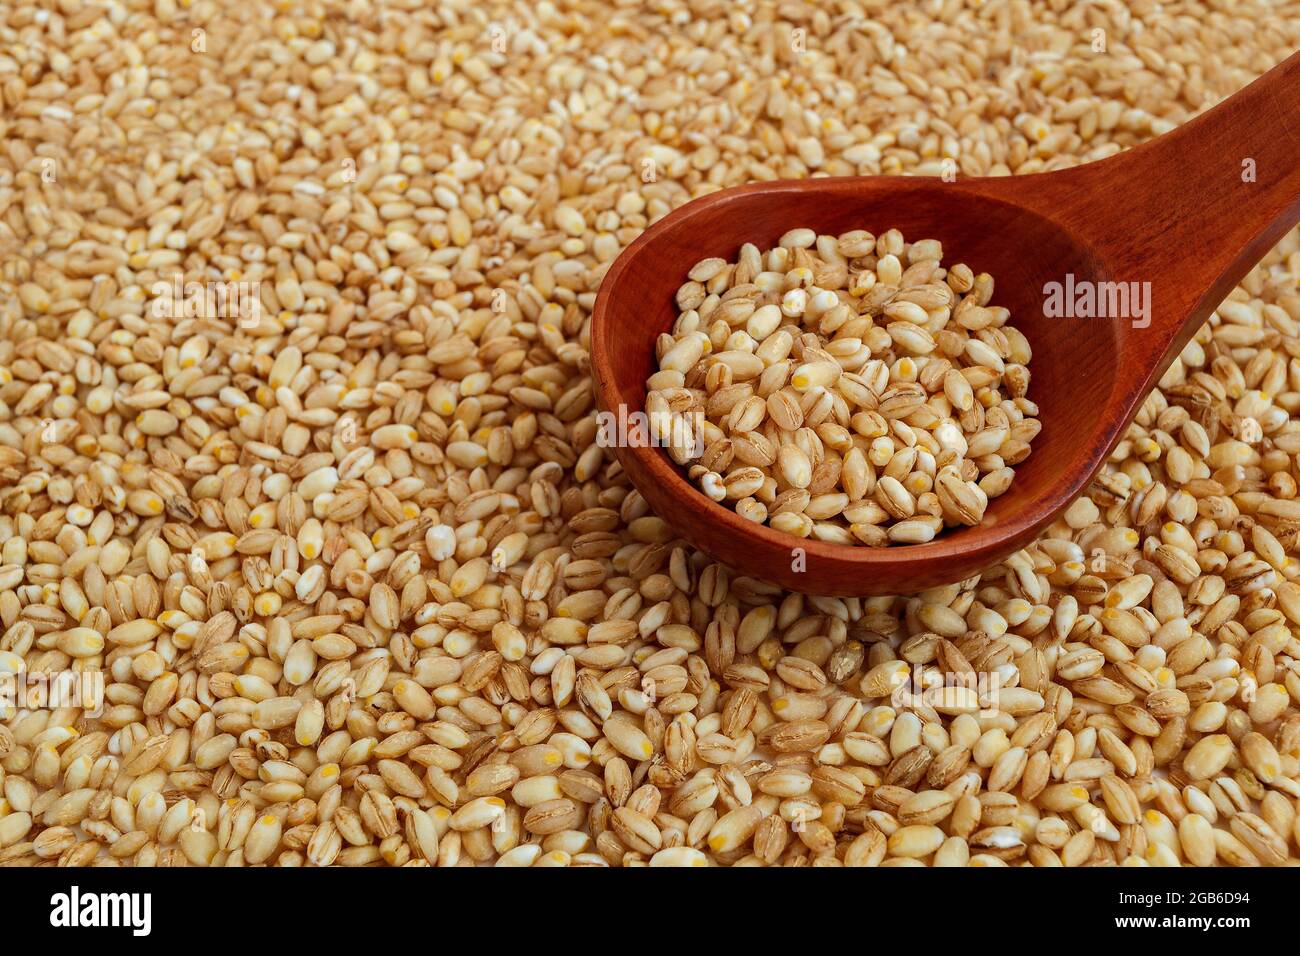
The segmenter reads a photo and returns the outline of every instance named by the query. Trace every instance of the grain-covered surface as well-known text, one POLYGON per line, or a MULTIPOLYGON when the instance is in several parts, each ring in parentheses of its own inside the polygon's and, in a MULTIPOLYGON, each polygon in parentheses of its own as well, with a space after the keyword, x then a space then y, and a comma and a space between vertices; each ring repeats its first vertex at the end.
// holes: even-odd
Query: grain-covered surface
POLYGON ((104 712, 22 708, 0 728, 0 863, 687 865, 1283 864, 1296 856, 1300 761, 1296 455, 1300 450, 1300 245, 1292 234, 1231 295, 1153 391, 1101 480, 1032 546, 968 581, 909 598, 805 598, 732 573, 675 542, 598 445, 586 346, 588 317, 604 268, 648 224, 691 197, 750 180, 818 174, 939 173, 948 157, 967 175, 1029 173, 1103 157, 1172 128, 1300 47, 1300 19, 1291 5, 962 3, 764 4, 158 3, 8 4, 0 24, 0 671, 103 671, 104 712), (261 304, 256 319, 157 306, 178 273, 184 283, 246 283, 261 304), (980 676, 997 693, 959 690, 930 706, 891 692, 915 673, 980 676))

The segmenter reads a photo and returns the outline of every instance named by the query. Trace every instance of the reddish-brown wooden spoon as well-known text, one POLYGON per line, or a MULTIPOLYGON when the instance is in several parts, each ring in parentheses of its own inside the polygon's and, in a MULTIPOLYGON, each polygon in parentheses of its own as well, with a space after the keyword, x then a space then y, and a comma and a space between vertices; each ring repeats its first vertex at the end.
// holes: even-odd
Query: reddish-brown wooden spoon
POLYGON ((659 447, 617 447, 612 450, 650 506, 689 542, 742 573, 806 593, 829 595, 906 593, 966 578, 1027 544, 1083 491, 1119 440, 1148 392, 1225 295, 1300 218, 1300 54, 1296 54, 1224 103, 1162 137, 1100 162, 1033 176, 955 180, 898 177, 828 178, 757 183, 720 191, 690 202, 652 226, 618 257, 600 286, 591 327, 591 352, 599 406, 616 414, 642 411, 657 338, 675 319, 674 293, 693 264, 710 255, 733 259, 745 241, 766 249, 791 227, 810 227, 822 234, 899 228, 907 238, 940 238, 946 262, 961 262, 995 277, 997 303, 1007 307, 1033 348, 1029 397, 1038 404, 1043 428, 1008 492, 992 501, 981 525, 946 531, 931 543, 874 549, 799 539, 748 521, 702 494, 659 447), (1065 283, 1068 273, 1078 282, 1150 282, 1149 325, 1136 328, 1133 319, 1049 317, 1043 314, 1047 283, 1065 283))

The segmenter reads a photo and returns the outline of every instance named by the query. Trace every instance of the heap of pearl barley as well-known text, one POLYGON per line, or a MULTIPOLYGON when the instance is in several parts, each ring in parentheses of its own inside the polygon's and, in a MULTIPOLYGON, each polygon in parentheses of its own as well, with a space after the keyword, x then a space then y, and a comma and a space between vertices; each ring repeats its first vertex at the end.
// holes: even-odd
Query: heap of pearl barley
POLYGON ((877 237, 861 229, 835 237, 800 228, 786 233, 766 254, 746 243, 734 264, 716 257, 698 261, 677 293, 678 319, 656 344, 659 371, 648 380, 647 407, 653 433, 712 500, 730 503, 742 517, 796 536, 871 546, 927 542, 946 527, 979 524, 991 499, 1005 492, 1040 428, 1036 405, 1027 398, 1031 352, 1024 335, 1008 324, 1009 310, 992 305, 993 278, 960 264, 944 268, 942 245, 932 238, 909 243, 893 228, 877 237))
POLYGON ((799 0, 748 5, 481 2, 375 3, 340 17, 341 4, 161 0, 106 17, 93 4, 0 4, 0 89, 9 122, 0 159, 0 682, 21 692, 70 673, 102 687, 103 707, 0 706, 0 866, 350 866, 1283 866, 1300 860, 1300 671, 1292 635, 1300 625, 1300 235, 1293 229, 1218 307, 1153 389, 1097 479, 1036 541, 971 579, 906 597, 807 597, 731 571, 671 535, 600 442, 587 344, 595 292, 619 250, 684 201, 744 182, 815 175, 939 175, 947 155, 969 176, 1025 175, 1107 157, 1182 123, 1300 47, 1300 18, 1261 0, 1232 4, 875 4, 869 22, 799 0), (152 289, 175 282, 249 282, 261 319, 155 311, 152 289), (913 704, 908 688, 991 687, 963 713, 913 704), (1007 60, 1027 47, 1053 51, 1007 83, 1007 60), (795 24, 809 26, 807 54, 791 55, 795 24), (1095 53, 1083 24, 1106 29, 1106 54, 1095 53), (194 25, 205 26, 207 56, 191 49, 194 25))

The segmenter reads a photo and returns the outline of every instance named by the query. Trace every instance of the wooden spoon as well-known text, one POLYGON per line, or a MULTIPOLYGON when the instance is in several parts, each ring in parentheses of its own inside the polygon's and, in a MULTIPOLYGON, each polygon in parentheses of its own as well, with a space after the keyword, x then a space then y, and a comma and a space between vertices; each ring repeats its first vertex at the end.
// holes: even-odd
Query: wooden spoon
POLYGON ((1300 218, 1300 54, 1296 54, 1231 98, 1166 135, 1103 161, 1059 171, 1020 177, 974 178, 842 177, 754 183, 713 193, 682 206, 645 231, 612 264, 597 296, 591 327, 591 352, 599 406, 615 415, 643 411, 657 335, 669 329, 677 314, 673 296, 693 264, 706 257, 734 258, 745 241, 769 249, 789 228, 811 227, 821 234, 899 228, 907 239, 940 238, 946 263, 962 262, 995 278, 995 303, 1006 307, 1033 349, 1029 397, 1039 405, 1042 428, 1006 494, 992 500, 980 526, 947 530, 930 543, 873 549, 797 538, 740 518, 729 506, 712 502, 659 447, 611 448, 647 503, 684 539, 740 572, 801 592, 830 596, 906 593, 964 579, 1027 545, 1088 486, 1160 377, 1229 291, 1300 218), (1048 317, 1044 312, 1050 282, 1065 285, 1072 274, 1075 282, 1123 282, 1149 289, 1148 325, 1135 318, 1048 317))

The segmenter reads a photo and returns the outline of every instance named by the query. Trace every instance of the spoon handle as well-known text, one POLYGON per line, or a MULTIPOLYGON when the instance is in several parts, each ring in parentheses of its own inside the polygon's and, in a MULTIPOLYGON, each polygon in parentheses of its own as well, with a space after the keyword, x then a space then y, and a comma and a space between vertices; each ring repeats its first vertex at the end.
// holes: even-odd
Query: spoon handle
POLYGON ((1133 268, 1156 276, 1171 273, 1187 291, 1208 299, 1211 309, 1300 218, 1300 56, 1298 52, 1226 101, 1166 135, 1100 165, 1093 174, 1112 189, 1107 205, 1117 214, 1108 237, 1112 249, 1123 249, 1133 268))
POLYGON ((1152 370, 1138 385, 1144 395, 1227 294, 1300 218, 1300 56, 1298 52, 1222 103, 1167 134, 1103 161, 1033 177, 1033 185, 1022 179, 1029 205, 1074 232, 1112 267, 1108 280, 1147 283, 1150 327, 1138 321, 1124 337, 1123 363, 1152 370))

